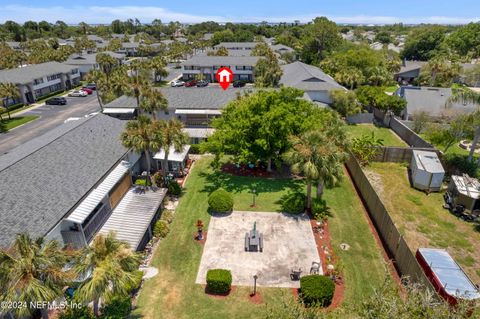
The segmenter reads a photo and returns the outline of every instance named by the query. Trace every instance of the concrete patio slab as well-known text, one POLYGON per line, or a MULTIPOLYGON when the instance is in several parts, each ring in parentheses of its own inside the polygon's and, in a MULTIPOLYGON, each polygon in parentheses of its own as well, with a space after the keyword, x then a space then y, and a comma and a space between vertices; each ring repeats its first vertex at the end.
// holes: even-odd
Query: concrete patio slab
MULTIPOLYGON (((310 273, 312 262, 320 262, 320 259, 308 217, 272 212, 246 212, 236 211, 226 216, 212 216, 208 229, 208 235, 196 280, 197 284, 206 284, 206 274, 209 269, 219 268, 232 270, 233 285, 248 286, 253 286, 253 277, 256 273, 258 277, 257 286, 299 288, 299 281, 292 281, 290 277, 292 269, 302 268, 302 276, 310 273), (264 240, 264 247, 263 252, 246 252, 244 243, 245 233, 252 229, 256 221, 257 230, 263 234, 264 240)), ((322 271, 320 266, 320 275, 322 271)))

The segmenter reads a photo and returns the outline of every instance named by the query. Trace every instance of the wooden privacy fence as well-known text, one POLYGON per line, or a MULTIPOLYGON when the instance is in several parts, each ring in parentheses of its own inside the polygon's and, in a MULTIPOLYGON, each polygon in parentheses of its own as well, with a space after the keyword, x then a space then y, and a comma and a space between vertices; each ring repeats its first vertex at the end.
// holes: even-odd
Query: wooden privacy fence
POLYGON ((426 148, 414 147, 410 148, 402 147, 398 147, 382 146, 378 147, 379 151, 373 160, 377 162, 386 162, 403 163, 405 162, 410 163, 413 155, 413 150, 419 150, 424 151, 435 152, 441 158, 443 154, 439 150, 430 148, 426 148))
POLYGON ((409 277, 412 281, 420 284, 426 287, 433 292, 436 291, 428 279, 416 259, 414 254, 409 248, 405 240, 396 227, 382 201, 364 173, 360 165, 352 154, 346 163, 347 168, 367 208, 369 214, 382 241, 393 258, 396 268, 402 277, 409 277))

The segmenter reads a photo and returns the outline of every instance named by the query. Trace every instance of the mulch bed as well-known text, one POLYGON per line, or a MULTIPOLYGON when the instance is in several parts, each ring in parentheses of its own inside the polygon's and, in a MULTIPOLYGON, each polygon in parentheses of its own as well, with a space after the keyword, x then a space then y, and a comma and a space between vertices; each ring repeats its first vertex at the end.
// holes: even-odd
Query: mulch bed
POLYGON ((198 232, 195 232, 193 236, 194 240, 199 244, 204 245, 207 239, 207 233, 208 233, 207 231, 203 231, 203 239, 201 240, 198 239, 198 232))
POLYGON ((262 304, 263 302, 263 300, 260 293, 257 291, 255 295, 250 294, 249 297, 249 301, 255 304, 262 304))
POLYGON ((267 172, 266 169, 265 169, 261 167, 257 167, 249 168, 248 165, 243 164, 238 167, 234 164, 232 163, 228 163, 224 165, 221 167, 222 172, 237 176, 260 177, 272 177, 275 175, 271 172, 267 172))
MULTIPOLYGON (((329 271, 326 267, 330 264, 335 265, 338 258, 334 253, 333 248, 331 244, 331 239, 328 222, 323 222, 323 233, 317 232, 314 231, 314 236, 317 248, 318 253, 320 257, 322 269, 324 275, 328 275, 329 271)), ((345 284, 342 277, 342 279, 335 282, 335 292, 332 301, 332 303, 325 309, 328 310, 334 309, 340 306, 343 300, 344 296, 345 288, 345 284)), ((317 225, 317 221, 311 217, 310 222, 313 230, 317 225)), ((298 297, 298 289, 296 292, 296 297, 298 297)))
POLYGON ((204 287, 204 291, 207 295, 216 299, 223 299, 228 297, 231 293, 235 291, 236 288, 237 287, 232 285, 230 291, 224 294, 213 293, 208 291, 207 286, 208 285, 203 285, 204 287))

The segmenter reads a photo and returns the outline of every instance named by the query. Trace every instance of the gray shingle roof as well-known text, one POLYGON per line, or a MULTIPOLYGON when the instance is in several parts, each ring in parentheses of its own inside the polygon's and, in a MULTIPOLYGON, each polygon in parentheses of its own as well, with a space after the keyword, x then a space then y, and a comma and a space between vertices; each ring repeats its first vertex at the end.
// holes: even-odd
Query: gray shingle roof
POLYGON ((31 82, 35 79, 54 74, 61 73, 68 73, 72 71, 75 67, 67 65, 57 62, 48 62, 44 63, 31 65, 24 67, 13 69, 0 70, 0 83, 7 83, 9 82, 17 84, 23 84, 31 82))
POLYGON ((127 151, 120 143, 119 136, 126 122, 101 114, 65 124, 13 150, 8 154, 0 157, 1 168, 0 175, 0 221, 0 246, 7 246, 11 244, 17 233, 26 232, 33 236, 43 236, 50 230, 95 186, 122 157, 127 151))
MULTIPOLYGON (((74 54, 69 57, 64 63, 64 64, 71 65, 91 65, 96 64, 96 57, 98 53, 94 53, 90 54, 74 54)), ((126 55, 119 53, 117 53, 109 51, 105 51, 101 53, 103 53, 107 54, 117 59, 124 59, 126 55)))
POLYGON ((403 74, 401 73, 409 72, 415 70, 419 70, 428 62, 420 61, 411 61, 405 60, 407 61, 404 61, 399 72, 398 71, 397 75, 403 74))
MULTIPOLYGON (((169 109, 220 109, 236 98, 238 94, 244 94, 248 92, 254 92, 256 89, 248 88, 230 88, 224 91, 224 90, 218 87, 205 87, 201 88, 191 87, 178 87, 174 88, 168 87, 158 89, 164 94, 168 101, 168 105, 169 109)), ((121 97, 104 106, 104 108, 136 108, 136 101, 134 97, 121 96, 121 97)))
POLYGON ((233 66, 237 65, 246 66, 255 66, 260 57, 250 56, 199 56, 197 55, 186 61, 182 63, 182 65, 193 66, 215 66, 228 65, 233 66))
POLYGON ((333 79, 333 78, 326 74, 320 69, 314 66, 297 61, 295 62, 281 66, 283 73, 280 83, 284 85, 308 91, 322 91, 338 89, 344 88, 333 79))
POLYGON ((222 42, 215 46, 216 50, 217 49, 221 47, 232 48, 254 48, 260 42, 222 42))
POLYGON ((471 103, 462 104, 464 103, 447 103, 452 94, 452 90, 449 88, 423 87, 400 87, 398 94, 407 101, 407 108, 408 114, 412 115, 417 112, 426 112, 431 116, 435 117, 446 116, 452 116, 459 113, 466 113, 474 111, 478 107, 471 103))

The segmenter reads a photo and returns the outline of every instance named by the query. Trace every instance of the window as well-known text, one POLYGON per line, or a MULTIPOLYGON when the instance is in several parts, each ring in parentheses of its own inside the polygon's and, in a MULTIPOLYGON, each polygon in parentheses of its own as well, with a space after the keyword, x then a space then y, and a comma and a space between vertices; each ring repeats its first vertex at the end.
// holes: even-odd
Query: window
POLYGON ((165 115, 169 115, 169 111, 167 110, 165 110, 164 113, 165 115))
POLYGON ((72 74, 77 74, 79 71, 80 70, 76 68, 72 70, 71 73, 72 74))
POLYGON ((47 81, 52 81, 56 79, 61 78, 61 74, 55 74, 53 75, 47 76, 47 81))
POLYGON ((34 85, 42 84, 44 82, 43 79, 44 78, 39 78, 34 80, 34 85))

